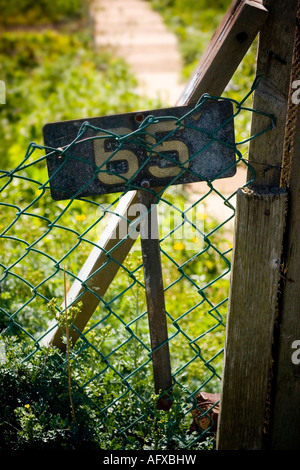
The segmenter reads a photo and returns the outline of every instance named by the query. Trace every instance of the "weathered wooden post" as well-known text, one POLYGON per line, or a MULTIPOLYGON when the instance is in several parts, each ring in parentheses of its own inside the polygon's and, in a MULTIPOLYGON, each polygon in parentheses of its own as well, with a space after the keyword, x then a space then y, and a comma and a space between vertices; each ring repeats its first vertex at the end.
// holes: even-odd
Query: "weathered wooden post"
POLYGON ((271 376, 273 331, 277 308, 277 298, 286 207, 286 193, 273 189, 260 190, 250 189, 240 189, 237 194, 237 204, 235 226, 235 237, 229 301, 229 310, 226 329, 225 360, 222 388, 218 434, 218 450, 255 450, 262 449, 264 444, 267 401, 271 376))
MULTIPOLYGON (((235 240, 225 354, 225 360, 217 444, 218 450, 229 449, 264 449, 269 447, 270 417, 272 410, 272 394, 274 326, 277 319, 280 270, 286 214, 287 193, 284 188, 280 188, 280 176, 281 172, 294 36, 295 32, 297 0, 270 1, 264 0, 263 4, 269 8, 269 16, 260 34, 257 64, 257 74, 261 78, 254 96, 253 108, 274 115, 275 125, 273 130, 252 141, 249 150, 249 161, 256 173, 255 181, 248 191, 240 189, 237 200, 237 212, 235 240)), ((252 124, 252 135, 258 133, 263 127, 262 116, 254 113, 252 124)))
POLYGON ((274 359, 275 363, 272 396, 272 407, 270 437, 270 448, 276 450, 300 450, 300 444, 300 310, 300 176, 300 112, 299 108, 300 70, 300 3, 298 3, 297 18, 297 26, 295 38, 288 108, 281 179, 281 186, 287 190, 289 199, 281 274, 281 281, 278 318, 276 324, 274 343, 274 359))
POLYGON ((165 390, 165 392, 159 399, 157 405, 160 409, 169 409, 172 404, 171 390, 172 384, 171 362, 169 349, 167 321, 166 315, 162 269, 159 236, 159 230, 157 212, 157 197, 152 191, 148 191, 149 187, 149 182, 145 179, 141 185, 146 189, 138 191, 138 200, 141 208, 142 216, 140 223, 141 244, 144 274, 146 300, 147 302, 149 328, 151 341, 153 369, 156 395, 165 390))

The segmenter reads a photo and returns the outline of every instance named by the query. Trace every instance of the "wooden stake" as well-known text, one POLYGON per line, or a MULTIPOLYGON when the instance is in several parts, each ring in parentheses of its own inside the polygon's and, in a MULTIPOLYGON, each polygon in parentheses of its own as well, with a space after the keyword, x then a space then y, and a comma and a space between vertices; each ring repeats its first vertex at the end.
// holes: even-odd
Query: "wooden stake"
MULTIPOLYGON (((121 200, 115 211, 116 215, 112 215, 108 224, 97 243, 93 248, 82 268, 67 294, 67 305, 69 306, 80 301, 83 301, 83 307, 72 323, 76 328, 70 328, 70 338, 73 346, 97 307, 101 298, 104 296, 111 283, 115 277, 121 265, 135 242, 135 238, 130 236, 126 237, 123 233, 128 233, 129 225, 137 216, 134 211, 129 210, 137 204, 137 195, 135 191, 131 191, 124 195, 121 200)), ((50 326, 49 332, 43 339, 44 344, 50 344, 65 351, 65 346, 60 329, 54 321, 53 330, 50 326)))
POLYGON ((151 342, 153 367, 155 390, 157 394, 164 392, 157 404, 158 408, 168 410, 172 404, 170 393, 172 382, 171 367, 168 340, 167 323, 165 307, 160 248, 156 205, 157 197, 151 191, 141 190, 138 193, 138 201, 141 207, 142 218, 140 224, 141 242, 144 274, 149 326, 151 342))

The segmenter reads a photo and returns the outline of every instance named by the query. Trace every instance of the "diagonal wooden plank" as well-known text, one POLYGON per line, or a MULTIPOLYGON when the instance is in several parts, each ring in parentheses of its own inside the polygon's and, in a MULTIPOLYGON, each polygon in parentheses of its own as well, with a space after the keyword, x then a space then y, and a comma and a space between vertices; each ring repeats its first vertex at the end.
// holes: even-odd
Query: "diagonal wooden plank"
MULTIPOLYGON (((216 32, 195 74, 192 78, 185 91, 176 105, 187 105, 196 103, 200 96, 204 93, 217 96, 221 95, 235 71, 261 27, 267 16, 267 10, 258 2, 248 0, 242 1, 236 0, 231 6, 216 32), (246 35, 241 34, 246 31, 246 35)), ((78 331, 72 328, 70 332, 70 338, 74 344, 88 322, 100 301, 100 297, 104 294, 116 275, 121 264, 129 252, 135 240, 129 237, 120 242, 122 238, 111 238, 110 233, 119 233, 121 223, 123 224, 122 214, 129 214, 131 205, 137 203, 137 193, 134 191, 125 195, 121 209, 125 212, 119 213, 121 207, 117 207, 115 220, 112 226, 105 232, 97 243, 99 248, 94 248, 83 267, 79 277, 80 281, 75 281, 68 293, 67 304, 76 303, 77 299, 83 303, 82 309, 73 322, 78 331), (113 256, 109 264, 103 250, 113 251, 113 256), (84 285, 88 286, 87 290, 84 285)), ((65 347, 58 327, 52 326, 49 332, 44 338, 45 343, 64 349, 65 347)))
MULTIPOLYGON (((130 210, 137 202, 137 195, 135 191, 130 191, 122 197, 115 211, 116 215, 112 215, 106 228, 92 250, 78 275, 78 279, 75 280, 67 294, 67 306, 73 305, 79 301, 83 304, 80 312, 73 321, 74 328, 70 328, 70 339, 73 345, 78 338, 100 302, 117 273, 122 263, 125 259, 134 244, 135 239, 129 236, 124 238, 124 233, 128 233, 128 226, 136 217, 135 211, 130 210)), ((43 342, 50 344, 64 350, 65 346, 62 336, 62 332, 55 322, 50 328, 49 333, 44 337, 43 342)), ((65 306, 63 303, 62 307, 64 310, 65 306)))
POLYGON ((191 104, 195 104, 204 93, 208 93, 213 96, 220 96, 229 82, 232 76, 260 30, 268 15, 268 10, 259 2, 249 0, 244 1, 234 1, 224 17, 212 38, 195 72, 182 95, 176 105, 191 104))

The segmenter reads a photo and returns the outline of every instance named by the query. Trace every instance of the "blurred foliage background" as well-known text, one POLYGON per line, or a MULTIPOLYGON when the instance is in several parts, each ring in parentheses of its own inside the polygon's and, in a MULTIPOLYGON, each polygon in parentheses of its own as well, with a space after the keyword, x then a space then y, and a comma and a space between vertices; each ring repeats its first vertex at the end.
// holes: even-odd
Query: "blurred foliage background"
POLYGON ((62 21, 71 21, 69 19, 82 18, 88 4, 79 0, 57 0, 53 1, 45 0, 40 0, 36 1, 30 0, 12 0, 8 2, 7 0, 0 0, 1 18, 1 25, 11 25, 15 26, 20 25, 39 25, 62 21))

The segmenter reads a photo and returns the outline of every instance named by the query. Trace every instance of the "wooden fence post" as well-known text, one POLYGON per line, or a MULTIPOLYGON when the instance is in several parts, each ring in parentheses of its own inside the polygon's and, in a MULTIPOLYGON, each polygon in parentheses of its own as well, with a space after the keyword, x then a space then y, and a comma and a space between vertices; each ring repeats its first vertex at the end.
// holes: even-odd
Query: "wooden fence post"
MULTIPOLYGON (((249 192, 242 190, 238 192, 234 255, 232 271, 230 296, 220 412, 217 440, 217 449, 265 449, 269 438, 270 428, 271 397, 274 327, 278 306, 278 292, 286 210, 287 194, 285 190, 280 188, 280 182, 293 47, 296 19, 297 0, 284 0, 280 1, 264 0, 263 4, 269 8, 269 16, 260 34, 257 64, 257 75, 260 75, 260 81, 254 96, 253 108, 273 115, 275 119, 275 129, 251 141, 249 151, 249 162, 256 172, 256 178, 249 192)), ((251 135, 259 133, 265 126, 262 115, 253 113, 251 135)))
POLYGON ((225 360, 218 432, 218 450, 259 450, 263 448, 267 393, 269 386, 273 332, 276 309, 286 205, 286 192, 268 190, 264 192, 247 189, 239 189, 237 196, 236 230, 229 302, 229 313, 226 330, 225 360))
POLYGON ((271 420, 271 429, 270 448, 276 450, 300 450, 300 444, 300 311, 300 179, 300 115, 299 108, 300 102, 299 98, 300 78, 300 3, 299 1, 297 15, 297 28, 295 40, 287 117, 281 185, 288 190, 289 200, 283 258, 281 292, 279 307, 279 313, 276 325, 275 338, 273 400, 271 420))
MULTIPOLYGON (((249 149, 249 162, 256 173, 255 187, 267 185, 274 186, 280 186, 280 178, 286 120, 286 116, 288 100, 294 37, 295 33, 297 0, 262 0, 269 9, 268 18, 259 34, 259 44, 256 70, 256 74, 259 78, 259 84, 254 93, 253 108, 263 111, 275 117, 275 125, 273 130, 251 141, 249 149)), ((262 131, 266 126, 265 116, 253 114, 251 133, 255 135, 262 131)), ((249 180, 253 177, 252 171, 250 171, 249 180)))

